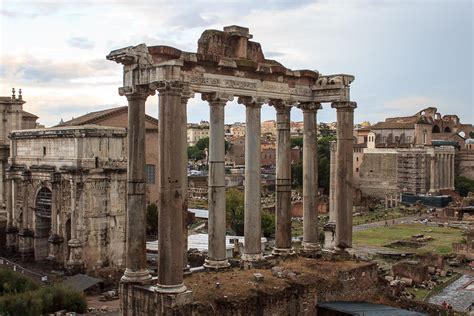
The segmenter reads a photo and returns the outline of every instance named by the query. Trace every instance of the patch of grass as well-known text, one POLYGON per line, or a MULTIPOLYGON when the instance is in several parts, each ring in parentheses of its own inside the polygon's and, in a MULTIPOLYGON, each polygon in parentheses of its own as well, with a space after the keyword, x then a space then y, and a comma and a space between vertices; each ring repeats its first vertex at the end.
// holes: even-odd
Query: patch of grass
POLYGON ((402 224, 383 227, 378 227, 356 232, 354 234, 354 244, 358 246, 383 246, 395 241, 409 239, 412 235, 421 234, 435 238, 422 247, 416 249, 412 248, 409 248, 410 251, 421 253, 431 252, 441 254, 448 254, 452 252, 452 243, 462 241, 462 231, 458 229, 443 227, 434 227, 416 223, 417 224, 402 224))

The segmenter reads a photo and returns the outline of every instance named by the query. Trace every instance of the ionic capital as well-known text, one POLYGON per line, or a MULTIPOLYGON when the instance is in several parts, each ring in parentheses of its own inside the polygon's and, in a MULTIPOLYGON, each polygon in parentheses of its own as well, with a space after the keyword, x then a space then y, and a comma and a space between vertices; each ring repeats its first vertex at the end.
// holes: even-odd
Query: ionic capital
POLYGON ((181 81, 163 80, 154 82, 149 85, 150 89, 158 91, 161 94, 167 94, 176 95, 180 96, 184 98, 190 98, 194 96, 193 92, 190 88, 189 84, 181 81))
POLYGON ((331 107, 336 109, 338 111, 351 111, 353 112, 356 107, 357 109, 357 103, 352 101, 341 101, 337 102, 333 102, 331 105, 331 107))
POLYGON ((331 151, 335 152, 337 148, 337 141, 335 140, 331 141, 330 142, 330 151, 331 151))
POLYGON ((120 87, 119 90, 119 95, 124 96, 126 96, 127 100, 134 100, 139 99, 146 100, 148 96, 156 94, 154 90, 145 85, 146 86, 142 86, 120 87))
POLYGON ((295 102, 288 100, 276 99, 272 99, 269 101, 269 105, 275 107, 277 113, 282 114, 288 113, 290 112, 292 107, 295 103, 295 102))
POLYGON ((321 103, 315 102, 303 102, 305 103, 300 103, 296 106, 299 108, 304 112, 315 112, 320 109, 322 109, 321 103))
POLYGON ((234 96, 230 94, 226 93, 218 92, 213 92, 211 93, 202 93, 201 95, 201 99, 208 102, 210 106, 219 105, 226 105, 227 101, 232 101, 234 98, 234 96))
POLYGON ((264 103, 268 103, 269 101, 268 99, 261 97, 247 96, 243 96, 245 97, 239 97, 238 99, 238 103, 240 104, 244 104, 245 106, 256 107, 261 108, 261 107, 264 103))

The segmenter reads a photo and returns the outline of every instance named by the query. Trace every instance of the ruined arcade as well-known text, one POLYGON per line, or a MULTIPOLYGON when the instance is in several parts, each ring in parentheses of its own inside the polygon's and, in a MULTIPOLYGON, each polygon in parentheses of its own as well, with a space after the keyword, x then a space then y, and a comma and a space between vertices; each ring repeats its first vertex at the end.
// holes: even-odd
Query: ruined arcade
POLYGON ((283 257, 294 254, 291 244, 290 185, 290 129, 291 111, 302 111, 304 119, 303 174, 303 198, 304 222, 302 254, 312 257, 321 253, 317 228, 317 159, 316 136, 317 113, 325 102, 337 111, 337 144, 334 169, 335 249, 341 251, 352 246, 352 140, 353 114, 357 104, 350 100, 350 84, 355 78, 346 74, 323 75, 311 70, 292 70, 273 60, 266 59, 259 43, 251 41, 252 36, 247 28, 229 25, 222 31, 206 30, 199 39, 197 52, 185 52, 169 46, 147 46, 143 44, 111 51, 107 58, 123 65, 123 86, 119 88, 119 94, 127 97, 129 109, 129 128, 128 157, 128 188, 126 240, 126 267, 121 286, 121 313, 125 315, 146 314, 150 307, 139 303, 155 304, 161 301, 156 296, 168 297, 159 303, 162 313, 167 306, 185 305, 192 300, 192 288, 185 288, 183 281, 183 253, 186 248, 182 222, 182 211, 186 206, 186 143, 186 104, 197 92, 210 105, 209 184, 209 251, 205 266, 209 269, 219 269, 228 267, 225 249, 224 119, 226 103, 235 99, 245 107, 246 120, 245 157, 245 248, 241 259, 243 266, 249 268, 265 260, 261 251, 260 158, 261 108, 265 103, 275 108, 277 124, 276 210, 276 241, 272 256, 283 257), (145 205, 145 172, 144 168, 145 136, 145 102, 147 98, 158 92, 159 110, 158 181, 159 195, 158 278, 152 281, 146 266, 145 205))

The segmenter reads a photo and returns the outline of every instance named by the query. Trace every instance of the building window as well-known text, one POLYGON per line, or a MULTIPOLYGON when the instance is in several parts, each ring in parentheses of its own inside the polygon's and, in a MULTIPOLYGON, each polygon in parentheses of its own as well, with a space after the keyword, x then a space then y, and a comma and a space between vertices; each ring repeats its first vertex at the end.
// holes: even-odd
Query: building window
POLYGON ((147 183, 150 184, 155 184, 155 180, 156 170, 155 165, 146 164, 146 169, 147 183))
POLYGON ((358 162, 359 161, 359 157, 356 157, 356 161, 358 162))
POLYGON ((359 172, 359 168, 356 168, 356 172, 359 172))

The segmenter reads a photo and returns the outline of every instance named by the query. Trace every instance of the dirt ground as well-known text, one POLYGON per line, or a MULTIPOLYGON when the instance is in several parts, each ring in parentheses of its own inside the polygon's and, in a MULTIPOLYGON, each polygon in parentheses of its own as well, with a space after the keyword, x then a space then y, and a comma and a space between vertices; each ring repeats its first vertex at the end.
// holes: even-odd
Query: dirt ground
POLYGON ((92 308, 98 311, 96 312, 88 313, 93 315, 96 314, 101 314, 103 315, 104 314, 100 312, 103 307, 106 307, 107 313, 112 313, 116 312, 116 315, 118 315, 119 307, 120 307, 120 303, 119 299, 108 301, 103 302, 99 300, 101 296, 102 295, 95 295, 91 296, 86 296, 88 307, 88 308, 92 308))
POLYGON ((241 270, 237 268, 224 272, 212 272, 196 273, 186 277, 184 281, 186 286, 192 290, 195 302, 204 303, 211 303, 217 299, 222 298, 243 298, 253 294, 256 291, 261 291, 270 294, 282 291, 285 288, 290 286, 291 282, 306 283, 319 283, 328 286, 335 283, 337 275, 340 271, 349 270, 358 266, 364 265, 367 263, 359 263, 352 261, 327 261, 320 259, 310 259, 299 257, 280 262, 278 265, 295 273, 296 277, 292 280, 287 278, 280 278, 273 276, 270 269, 259 269, 241 270), (264 282, 256 282, 254 279, 254 273, 261 273, 264 277, 264 282))

